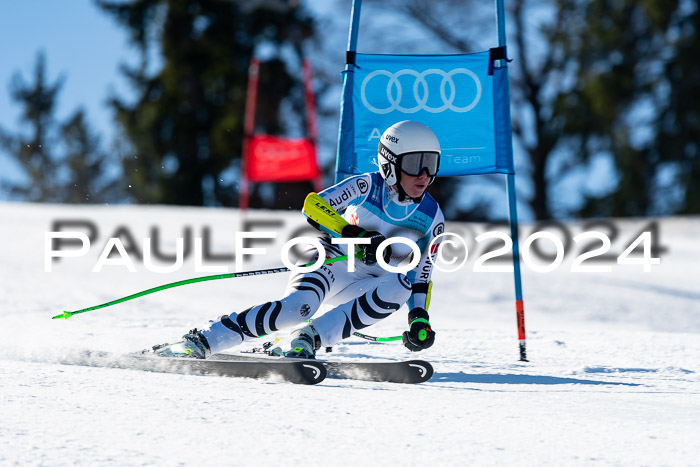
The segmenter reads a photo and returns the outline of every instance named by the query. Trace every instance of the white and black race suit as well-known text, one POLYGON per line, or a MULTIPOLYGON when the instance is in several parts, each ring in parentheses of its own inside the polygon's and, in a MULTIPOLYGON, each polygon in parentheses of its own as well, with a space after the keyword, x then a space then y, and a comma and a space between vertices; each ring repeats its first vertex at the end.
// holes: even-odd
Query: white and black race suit
MULTIPOLYGON (((369 266, 356 259, 354 272, 349 272, 347 260, 326 265, 312 272, 292 274, 283 298, 251 307, 244 311, 223 316, 209 323, 202 331, 214 353, 269 333, 298 325, 315 316, 322 304, 331 309, 314 319, 312 325, 319 334, 322 346, 331 346, 340 341, 388 316, 407 302, 409 309, 416 307, 426 308, 428 285, 441 238, 433 242, 444 230, 444 218, 437 202, 427 192, 418 204, 409 199, 400 202, 396 188, 387 185, 377 172, 350 177, 318 194, 350 223, 361 227, 368 231, 378 231, 387 238, 400 237, 415 242, 422 253, 418 264, 406 274, 390 272, 378 264, 369 266)), ((391 247, 390 266, 401 266, 413 260, 411 246, 395 242, 391 247)), ((331 244, 330 238, 321 239, 328 258, 347 254, 348 245, 331 244)))

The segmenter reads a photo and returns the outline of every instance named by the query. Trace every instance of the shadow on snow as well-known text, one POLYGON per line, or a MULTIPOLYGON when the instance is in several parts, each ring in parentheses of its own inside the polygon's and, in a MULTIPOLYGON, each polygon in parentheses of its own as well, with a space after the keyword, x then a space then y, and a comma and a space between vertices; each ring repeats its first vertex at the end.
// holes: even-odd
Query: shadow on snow
POLYGON ((588 380, 547 376, 531 375, 505 374, 469 374, 462 372, 457 373, 436 373, 431 380, 433 382, 454 382, 471 383, 494 384, 532 384, 547 385, 570 384, 605 385, 640 386, 640 384, 603 381, 588 380))

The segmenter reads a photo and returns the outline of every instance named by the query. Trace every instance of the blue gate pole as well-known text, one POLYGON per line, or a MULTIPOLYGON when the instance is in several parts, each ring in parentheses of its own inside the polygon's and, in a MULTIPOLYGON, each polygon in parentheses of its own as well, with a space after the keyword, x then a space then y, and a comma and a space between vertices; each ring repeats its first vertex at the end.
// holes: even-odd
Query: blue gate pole
POLYGON ((346 65, 343 74, 343 91, 341 99, 339 132, 336 161, 335 178, 336 183, 345 178, 339 170, 340 166, 341 154, 345 151, 354 151, 353 144, 354 131, 353 126, 352 101, 352 90, 354 82, 354 57, 357 47, 359 32, 359 25, 362 0, 353 0, 351 14, 351 18, 346 56, 346 65))
POLYGON ((359 23, 361 10, 362 0, 353 0, 352 8, 351 13, 351 22, 348 39, 348 43, 347 50, 352 52, 356 52, 359 32, 359 23))
MULTIPOLYGON (((506 175, 506 184, 508 200, 509 216, 512 243, 513 243, 512 249, 514 272, 515 300, 516 315, 519 344, 520 361, 527 361, 526 348, 526 339, 524 313, 524 306, 522 294, 521 273, 519 249, 518 228, 517 203, 515 181, 515 173, 506 175)), ((506 47, 505 13, 504 4, 504 0, 496 0, 496 16, 498 31, 498 41, 499 47, 506 47)), ((510 125, 510 111, 508 105, 508 120, 510 125)), ((513 159, 512 148, 510 144, 511 150, 511 160, 513 159)), ((507 79, 505 85, 508 86, 507 79)))

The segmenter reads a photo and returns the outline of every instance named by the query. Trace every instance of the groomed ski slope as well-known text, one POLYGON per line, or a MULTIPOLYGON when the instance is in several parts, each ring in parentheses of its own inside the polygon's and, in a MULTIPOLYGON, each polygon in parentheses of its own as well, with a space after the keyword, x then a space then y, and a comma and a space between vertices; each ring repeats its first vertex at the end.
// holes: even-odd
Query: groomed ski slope
MULTIPOLYGON (((437 373, 430 382, 414 386, 329 379, 317 386, 57 364, 62 357, 88 349, 125 353, 176 339, 185 331, 219 315, 244 309, 258 302, 281 295, 287 274, 214 281, 176 288, 64 320, 50 320, 57 313, 91 306, 165 283, 214 273, 196 272, 192 254, 178 271, 167 274, 150 272, 134 257, 135 273, 121 266, 105 266, 100 274, 91 272, 109 236, 124 226, 139 245, 157 227, 162 252, 174 253, 176 239, 188 226, 196 238, 208 227, 213 254, 233 254, 239 222, 237 210, 158 207, 79 207, 0 203, 0 299, 3 332, 0 366, 0 465, 264 465, 274 463, 289 465, 697 465, 700 452, 700 279, 700 219, 694 218, 659 219, 661 242, 668 250, 648 274, 640 266, 614 265, 611 273, 569 273, 575 251, 553 272, 542 274, 523 269, 529 363, 518 362, 511 273, 472 273, 478 248, 459 273, 436 272, 430 313, 438 337, 434 348, 414 356, 431 360, 437 373), (91 220, 99 234, 86 257, 54 260, 51 273, 44 272, 45 236, 55 220, 91 220)), ((334 348, 331 359, 405 359, 410 355, 400 344, 373 344, 354 338, 334 348)), ((297 213, 253 212, 248 219, 282 223, 277 235, 284 239, 305 223, 297 213)), ((387 337, 405 330, 404 308, 367 333, 387 337)), ((646 220, 615 222, 621 233, 611 249, 618 255, 646 220)), ((251 269, 280 265, 278 241, 267 255, 245 265, 251 269)), ((488 227, 447 224, 447 229, 482 232, 488 227)), ((577 224, 566 224, 573 235, 582 231, 577 224)))

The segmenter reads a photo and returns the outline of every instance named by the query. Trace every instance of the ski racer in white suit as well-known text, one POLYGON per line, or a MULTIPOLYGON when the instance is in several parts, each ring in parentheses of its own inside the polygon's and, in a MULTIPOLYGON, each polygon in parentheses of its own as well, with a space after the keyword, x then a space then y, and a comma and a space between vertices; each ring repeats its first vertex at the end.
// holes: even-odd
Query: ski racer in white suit
MULTIPOLYGON (((244 311, 219 317, 200 330, 193 329, 179 343, 154 347, 155 352, 163 356, 187 356, 202 358, 275 331, 299 325, 313 317, 322 304, 335 307, 291 334, 291 348, 283 354, 291 357, 314 358, 317 348, 330 346, 387 317, 408 301, 408 329, 402 336, 404 344, 410 351, 419 351, 434 345, 435 334, 429 322, 428 310, 432 268, 441 238, 432 241, 444 231, 444 218, 438 204, 426 191, 439 170, 440 148, 436 135, 423 124, 412 121, 402 121, 388 128, 381 137, 377 155, 379 171, 350 177, 318 194, 350 223, 341 231, 345 238, 369 238, 372 243, 358 246, 362 254, 361 261, 355 261, 355 272, 350 272, 346 262, 325 265, 312 272, 292 274, 283 298, 251 307, 244 311), (389 272, 376 263, 377 246, 390 237, 402 237, 416 243, 422 253, 417 266, 406 274, 389 272)), ((413 254, 410 246, 395 242, 384 251, 384 259, 391 267, 410 262, 413 254)), ((348 244, 332 244, 329 236, 320 239, 328 258, 348 254, 348 244)))

